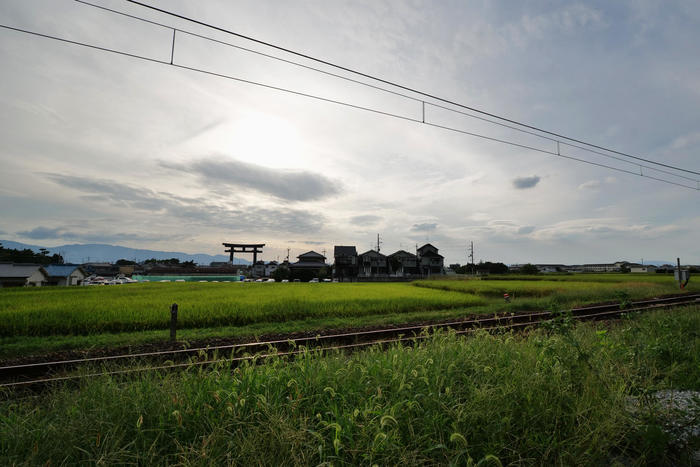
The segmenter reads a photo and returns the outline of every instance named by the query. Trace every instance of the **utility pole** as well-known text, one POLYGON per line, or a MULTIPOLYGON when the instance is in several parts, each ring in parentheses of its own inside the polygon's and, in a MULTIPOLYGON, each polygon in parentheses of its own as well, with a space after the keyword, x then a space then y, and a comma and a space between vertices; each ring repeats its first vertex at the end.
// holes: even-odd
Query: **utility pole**
POLYGON ((287 250, 286 261, 289 262, 290 249, 288 247, 287 250))
POLYGON ((380 234, 378 232, 377 237, 377 241, 376 250, 379 254, 380 250, 380 246, 382 242, 381 242, 380 238, 380 234))
POLYGON ((473 241, 470 241, 469 257, 472 265, 472 275, 475 275, 474 253, 473 241))

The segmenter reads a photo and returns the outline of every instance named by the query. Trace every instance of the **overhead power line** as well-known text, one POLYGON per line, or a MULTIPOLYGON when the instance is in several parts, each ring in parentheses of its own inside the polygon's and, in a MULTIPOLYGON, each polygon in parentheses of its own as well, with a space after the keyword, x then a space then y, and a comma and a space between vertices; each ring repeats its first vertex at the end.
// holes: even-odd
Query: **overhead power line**
POLYGON ((401 94, 372 85, 370 87, 402 96, 421 103, 423 107, 423 114, 422 119, 415 118, 369 107, 357 105, 352 103, 272 85, 212 71, 180 64, 174 61, 174 48, 176 33, 192 34, 198 37, 227 45, 307 68, 361 84, 366 85, 366 83, 330 73, 273 56, 248 49, 160 23, 97 5, 81 0, 75 0, 81 3, 173 30, 173 40, 170 61, 163 60, 54 36, 5 25, 0 25, 2 28, 93 49, 178 68, 274 90, 360 110, 435 127, 451 131, 542 153, 557 156, 575 161, 616 171, 645 177, 662 182, 690 189, 700 190, 700 184, 699 180, 652 167, 629 161, 570 143, 544 136, 500 122, 456 110, 401 94), (425 104, 432 106, 530 134, 557 143, 557 151, 552 151, 499 138, 489 136, 427 121, 425 117, 425 104), (560 144, 577 148, 627 163, 639 168, 639 172, 624 169, 583 159, 562 153, 560 149, 560 144), (642 173, 642 168, 670 175, 695 182, 697 187, 642 173))
MULTIPOLYGON (((337 78, 411 100, 425 105, 426 102, 413 96, 355 79, 349 77, 280 57, 207 36, 159 22, 144 18, 83 0, 73 0, 79 3, 112 13, 171 30, 195 37, 253 54, 337 78)), ((632 163, 625 159, 572 143, 568 143, 533 131, 500 121, 466 112, 434 103, 427 103, 431 106, 471 118, 527 134, 553 142, 563 144, 604 157, 627 163, 632 163)), ((635 166, 656 171, 698 183, 697 179, 688 177, 675 173, 637 163, 633 163, 635 166)), ((425 123, 425 110, 423 107, 423 116, 422 123, 425 123)), ((174 50, 175 41, 173 40, 172 46, 174 50)), ((634 174, 638 173, 629 171, 634 174)), ((531 149, 529 146, 525 148, 531 149)))
POLYGON ((482 110, 425 92, 385 79, 306 54, 249 36, 166 10, 135 0, 126 0, 127 2, 196 24, 278 50, 360 76, 429 98, 513 124, 563 139, 637 160, 700 176, 700 172, 673 166, 590 143, 552 131, 547 130, 482 110))

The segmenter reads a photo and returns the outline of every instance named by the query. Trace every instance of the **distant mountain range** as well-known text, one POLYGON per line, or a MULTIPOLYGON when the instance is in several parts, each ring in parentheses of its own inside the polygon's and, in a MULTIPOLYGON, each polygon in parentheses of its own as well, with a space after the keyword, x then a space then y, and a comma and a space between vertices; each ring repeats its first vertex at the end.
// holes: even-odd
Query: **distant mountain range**
MULTIPOLYGON (((125 259, 140 262, 151 258, 162 259, 176 258, 182 261, 193 261, 197 264, 206 265, 212 262, 219 262, 228 261, 229 257, 225 255, 191 254, 186 253, 140 249, 104 244, 74 244, 51 247, 45 247, 6 240, 0 240, 1 244, 6 248, 19 249, 30 249, 37 252, 42 248, 46 248, 50 254, 56 253, 61 255, 67 263, 104 262, 113 263, 120 259, 125 259)), ((234 258, 234 263, 248 265, 252 262, 242 258, 234 258)))

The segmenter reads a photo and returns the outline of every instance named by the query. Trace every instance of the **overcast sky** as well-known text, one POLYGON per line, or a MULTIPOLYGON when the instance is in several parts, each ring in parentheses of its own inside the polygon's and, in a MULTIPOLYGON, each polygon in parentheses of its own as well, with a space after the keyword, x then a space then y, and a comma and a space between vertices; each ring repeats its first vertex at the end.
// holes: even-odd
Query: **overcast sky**
MULTIPOLYGON (((174 63, 333 99, 417 119, 417 123, 157 63, 144 61, 0 29, 0 238, 50 246, 71 243, 109 243, 132 247, 222 254, 222 242, 267 243, 263 259, 283 259, 289 247, 292 257, 311 249, 332 255, 332 245, 356 245, 360 253, 373 247, 380 232, 385 253, 430 241, 451 262, 465 263, 468 241, 474 241, 476 261, 567 263, 682 259, 683 263, 700 263, 700 192, 422 124, 421 103, 183 34, 176 37, 174 63)), ((538 127, 664 163, 700 172, 700 3, 693 1, 504 2, 488 1, 225 1, 143 0, 166 9, 538 127)), ((166 61, 170 61, 172 31, 66 0, 3 0, 0 4, 0 23, 166 61)), ((555 151, 553 143, 427 105, 425 121, 555 151)), ((291 60, 300 59, 118 0, 93 0, 98 4, 291 60)), ((562 153, 635 171, 640 168, 563 146, 562 153)), ((694 182, 643 169, 646 173, 697 186, 694 182)))

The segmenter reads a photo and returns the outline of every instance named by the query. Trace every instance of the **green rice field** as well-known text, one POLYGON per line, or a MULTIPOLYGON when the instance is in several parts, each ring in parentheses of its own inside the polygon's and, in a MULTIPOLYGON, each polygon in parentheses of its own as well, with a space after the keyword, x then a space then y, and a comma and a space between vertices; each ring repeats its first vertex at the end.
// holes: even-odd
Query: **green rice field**
MULTIPOLYGON (((50 287, 0 290, 0 357, 61 349, 105 347, 157 341, 167 338, 171 303, 179 304, 178 335, 185 340, 236 336, 240 337, 293 332, 431 321, 457 318, 481 313, 518 312, 569 307, 596 302, 615 300, 620 302, 678 292, 677 284, 666 275, 600 274, 509 276, 479 280, 470 280, 455 278, 398 283, 155 283, 84 287, 50 287), (511 303, 504 303, 503 293, 510 293, 511 303)), ((692 281, 687 291, 700 290, 692 281)))

